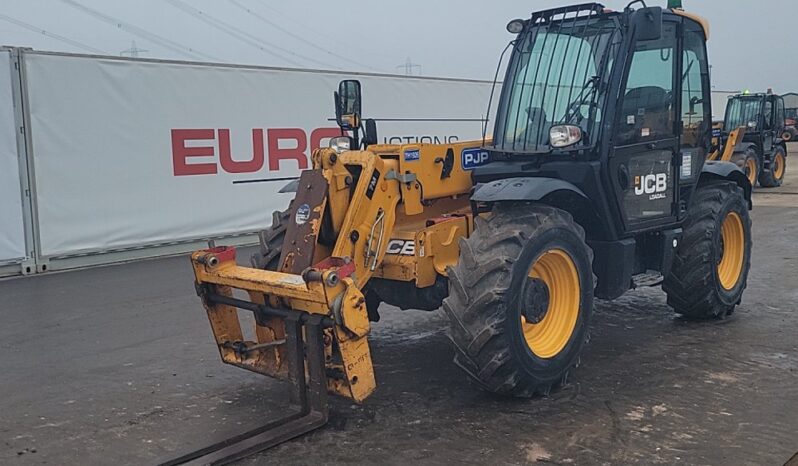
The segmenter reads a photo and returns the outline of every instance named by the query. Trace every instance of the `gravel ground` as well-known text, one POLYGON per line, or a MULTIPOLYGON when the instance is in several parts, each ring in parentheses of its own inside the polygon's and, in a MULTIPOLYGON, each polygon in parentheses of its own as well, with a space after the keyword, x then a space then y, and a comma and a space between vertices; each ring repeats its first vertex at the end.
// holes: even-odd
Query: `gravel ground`
MULTIPOLYGON (((785 187, 755 193, 753 263, 747 292, 735 316, 721 322, 693 323, 674 317, 660 288, 635 291, 614 302, 598 302, 581 365, 572 375, 568 386, 546 398, 518 401, 494 398, 475 388, 453 364, 443 313, 403 312, 383 306, 383 320, 374 326, 372 345, 379 390, 360 407, 337 398, 332 400, 330 423, 325 428, 240 463, 244 464, 407 464, 408 460, 423 464, 485 463, 490 464, 649 464, 656 463, 781 465, 798 451, 798 246, 793 237, 798 228, 798 169, 792 169, 785 187)), ((150 464, 264 423, 285 404, 284 385, 220 363, 209 328, 193 289, 191 271, 186 257, 174 257, 0 282, 0 395, 0 464, 150 464)))

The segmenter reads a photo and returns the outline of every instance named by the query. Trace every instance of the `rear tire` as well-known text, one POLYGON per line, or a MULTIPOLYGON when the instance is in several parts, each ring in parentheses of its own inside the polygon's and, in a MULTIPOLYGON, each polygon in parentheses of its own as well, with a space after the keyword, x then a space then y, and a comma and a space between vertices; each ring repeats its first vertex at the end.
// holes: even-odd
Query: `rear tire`
POLYGON ((735 307, 740 301, 747 284, 752 245, 750 216, 743 189, 733 183, 720 182, 699 186, 694 195, 694 199, 683 228, 684 234, 676 253, 671 271, 663 283, 663 288, 667 295, 668 304, 678 313, 688 318, 699 319, 722 318, 733 313, 735 307))
POLYGON ((774 151, 771 164, 770 169, 766 171, 763 170, 759 178, 760 185, 764 187, 778 187, 782 185, 784 176, 786 171, 786 151, 781 147, 777 147, 774 151))
POLYGON ((475 381, 486 390, 499 394, 524 397, 548 393, 552 388, 565 383, 569 370, 578 363, 580 352, 588 334, 588 325, 593 303, 592 252, 585 242, 584 231, 567 212, 549 206, 516 203, 506 205, 498 204, 489 218, 475 217, 475 232, 468 238, 460 241, 460 261, 449 269, 449 295, 444 301, 443 308, 451 320, 451 338, 456 349, 455 362, 475 381))
POLYGON ((761 170, 759 159, 756 151, 752 148, 748 148, 745 152, 735 153, 730 160, 737 165, 744 173, 753 187, 755 187, 761 170))

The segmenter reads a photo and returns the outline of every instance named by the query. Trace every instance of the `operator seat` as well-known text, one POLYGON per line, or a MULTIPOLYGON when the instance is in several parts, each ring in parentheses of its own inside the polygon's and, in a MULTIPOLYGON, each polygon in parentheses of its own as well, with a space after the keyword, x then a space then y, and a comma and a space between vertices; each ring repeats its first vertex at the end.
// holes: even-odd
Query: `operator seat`
POLYGON ((627 144, 638 142, 642 140, 655 140, 673 134, 672 94, 660 87, 654 86, 644 86, 628 90, 624 98, 622 108, 622 117, 620 129, 620 140, 627 144))

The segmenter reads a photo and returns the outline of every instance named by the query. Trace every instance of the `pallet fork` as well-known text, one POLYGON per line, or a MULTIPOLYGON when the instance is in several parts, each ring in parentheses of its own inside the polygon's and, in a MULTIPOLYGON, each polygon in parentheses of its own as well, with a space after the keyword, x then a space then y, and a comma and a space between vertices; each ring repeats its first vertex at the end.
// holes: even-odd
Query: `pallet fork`
MULTIPOLYGON (((288 368, 288 380, 291 387, 289 400, 290 404, 289 414, 270 423, 162 463, 161 466, 172 466, 186 464, 202 464, 223 465, 267 449, 316 429, 326 424, 328 417, 326 382, 324 363, 324 329, 334 326, 332 319, 319 315, 312 315, 301 311, 281 310, 240 300, 212 292, 206 287, 198 287, 204 303, 207 307, 228 306, 252 311, 258 320, 267 317, 279 317, 285 321, 285 338, 271 347, 285 345, 288 368)), ((270 347, 262 346, 254 351, 270 347)), ((241 347, 242 351, 252 351, 241 347)))

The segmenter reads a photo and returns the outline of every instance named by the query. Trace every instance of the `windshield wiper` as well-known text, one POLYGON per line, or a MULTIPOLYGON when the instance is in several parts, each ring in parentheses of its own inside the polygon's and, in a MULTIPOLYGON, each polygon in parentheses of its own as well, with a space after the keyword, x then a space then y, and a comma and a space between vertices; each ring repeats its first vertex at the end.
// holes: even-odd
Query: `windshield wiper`
POLYGON ((573 118, 578 114, 580 107, 588 103, 592 103, 600 81, 600 76, 593 76, 585 83, 577 96, 577 99, 572 103, 571 103, 564 116, 560 121, 561 124, 565 124, 570 123, 573 118))

